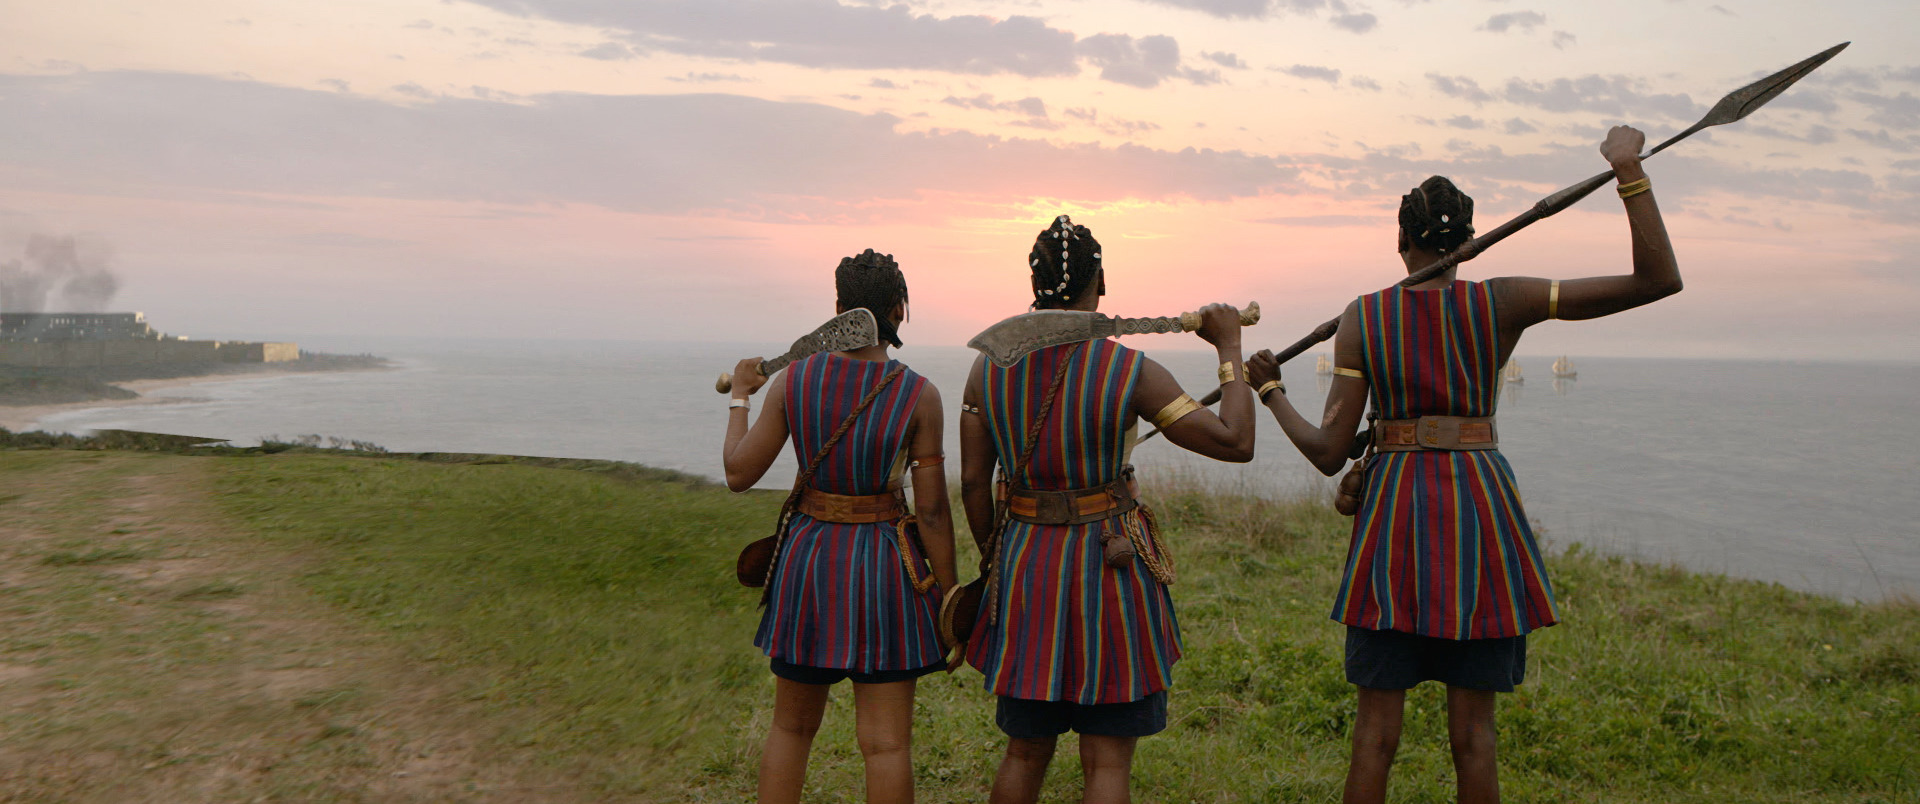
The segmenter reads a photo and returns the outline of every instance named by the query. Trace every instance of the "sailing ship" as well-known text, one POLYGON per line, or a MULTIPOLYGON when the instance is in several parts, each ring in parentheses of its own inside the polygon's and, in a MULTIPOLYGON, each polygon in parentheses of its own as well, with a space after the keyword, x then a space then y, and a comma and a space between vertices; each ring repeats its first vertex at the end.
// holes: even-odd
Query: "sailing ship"
POLYGON ((1327 355, 1322 354, 1318 356, 1316 367, 1316 374, 1322 376, 1327 376, 1332 374, 1332 363, 1327 355))
POLYGON ((1552 368, 1553 376, 1558 379, 1573 379, 1577 378, 1577 373, 1572 362, 1568 357, 1563 355, 1552 364, 1552 368))
POLYGON ((1514 360, 1509 360, 1504 370, 1503 378, 1506 383, 1513 384, 1520 384, 1525 382, 1519 364, 1514 360))

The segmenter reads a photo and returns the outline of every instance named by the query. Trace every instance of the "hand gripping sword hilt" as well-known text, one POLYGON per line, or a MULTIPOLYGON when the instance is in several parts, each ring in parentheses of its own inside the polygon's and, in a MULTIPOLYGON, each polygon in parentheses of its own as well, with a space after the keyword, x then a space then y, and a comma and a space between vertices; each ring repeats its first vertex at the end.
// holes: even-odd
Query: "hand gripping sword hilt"
MULTIPOLYGON (((1250 301, 1247 306, 1240 310, 1240 325, 1245 326, 1253 326, 1259 322, 1261 315, 1259 306, 1256 301, 1250 301)), ((1189 332, 1199 330, 1201 323, 1200 314, 1196 311, 1183 313, 1179 316, 1180 330, 1189 332)))

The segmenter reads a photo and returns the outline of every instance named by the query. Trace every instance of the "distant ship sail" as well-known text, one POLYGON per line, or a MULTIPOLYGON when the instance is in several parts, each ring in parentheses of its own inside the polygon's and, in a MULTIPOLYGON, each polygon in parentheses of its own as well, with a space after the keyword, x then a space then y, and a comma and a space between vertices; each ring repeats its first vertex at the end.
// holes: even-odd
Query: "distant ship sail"
POLYGON ((1524 379, 1519 364, 1514 360, 1509 360, 1504 370, 1503 379, 1508 383, 1524 383, 1524 379))
POLYGON ((1572 361, 1568 357, 1563 355, 1552 364, 1552 371, 1555 378, 1570 379, 1577 378, 1577 372, 1572 361))
POLYGON ((1318 356, 1316 367, 1316 374, 1323 376, 1332 375, 1332 364, 1328 356, 1323 354, 1318 356))

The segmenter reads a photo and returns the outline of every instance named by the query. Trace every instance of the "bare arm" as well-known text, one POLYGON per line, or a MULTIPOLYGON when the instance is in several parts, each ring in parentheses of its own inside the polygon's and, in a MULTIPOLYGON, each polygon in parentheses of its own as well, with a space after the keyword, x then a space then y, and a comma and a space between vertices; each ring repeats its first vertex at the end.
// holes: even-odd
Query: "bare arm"
MULTIPOLYGON (((1263 400, 1290 440, 1317 469, 1327 476, 1335 475, 1346 463, 1365 407, 1370 386, 1366 378, 1335 374, 1327 400, 1321 424, 1316 428, 1296 410, 1284 392, 1276 389, 1266 394, 1263 400)), ((1335 367, 1362 371, 1363 361, 1357 300, 1342 314, 1335 340, 1335 367)), ((1248 360, 1248 367, 1256 387, 1280 378, 1280 366, 1270 350, 1263 350, 1248 360)))
MULTIPOLYGON (((1202 309, 1203 322, 1199 335, 1215 345, 1220 362, 1234 365, 1237 378, 1223 386, 1219 414, 1202 407, 1161 428, 1169 442, 1218 461, 1249 462, 1254 455, 1255 437, 1254 405, 1251 386, 1244 381, 1245 369, 1240 354, 1240 327, 1237 310, 1231 306, 1215 304, 1202 309)), ((1141 375, 1136 384, 1134 413, 1149 421, 1184 393, 1175 378, 1156 361, 1143 359, 1141 375)))
MULTIPOLYGON (((1652 190, 1624 199, 1632 240, 1633 273, 1561 281, 1556 310, 1550 310, 1551 281, 1533 277, 1506 277, 1490 280, 1499 309, 1504 345, 1509 349, 1522 329, 1550 318, 1582 320, 1614 314, 1678 293, 1683 286, 1675 255, 1652 190)), ((1626 126, 1615 126, 1600 149, 1613 166, 1620 184, 1627 184, 1647 177, 1638 155, 1645 142, 1643 133, 1626 126)))
MULTIPOLYGON (((983 415, 963 410, 960 421, 962 498, 971 534, 983 553, 990 538, 994 519, 993 478, 998 459, 997 449, 983 415)), ((963 395, 963 405, 973 410, 981 410, 981 385, 985 358, 978 358, 970 374, 963 395)))
POLYGON ((953 529, 944 465, 935 459, 943 456, 943 403, 936 388, 929 382, 921 392, 912 417, 908 457, 915 462, 910 469, 915 515, 919 523, 920 534, 935 576, 943 589, 952 589, 956 584, 953 529))
POLYGON ((785 412, 785 382, 772 382, 758 372, 760 357, 740 361, 734 373, 733 400, 746 400, 763 385, 771 385, 764 409, 749 429, 747 409, 741 407, 729 410, 728 427, 723 448, 723 465, 728 487, 735 492, 746 491, 761 479, 777 457, 789 434, 785 412))

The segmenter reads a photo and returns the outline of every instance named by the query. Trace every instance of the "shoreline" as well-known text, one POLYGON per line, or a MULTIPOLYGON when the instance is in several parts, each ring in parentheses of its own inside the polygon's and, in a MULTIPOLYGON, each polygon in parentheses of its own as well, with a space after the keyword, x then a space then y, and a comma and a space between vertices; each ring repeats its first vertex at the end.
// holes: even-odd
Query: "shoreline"
POLYGON ((174 387, 251 378, 252 374, 210 374, 184 377, 133 380, 111 383, 141 395, 135 398, 120 400, 91 400, 67 403, 20 406, 0 406, 0 428, 17 433, 37 430, 39 421, 55 414, 88 409, 110 409, 146 405, 177 404, 205 400, 192 397, 151 397, 150 392, 174 387))

